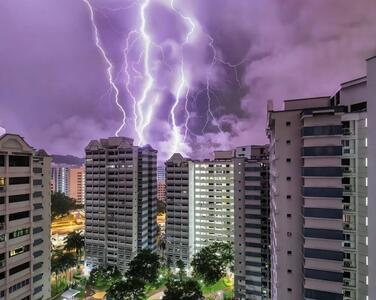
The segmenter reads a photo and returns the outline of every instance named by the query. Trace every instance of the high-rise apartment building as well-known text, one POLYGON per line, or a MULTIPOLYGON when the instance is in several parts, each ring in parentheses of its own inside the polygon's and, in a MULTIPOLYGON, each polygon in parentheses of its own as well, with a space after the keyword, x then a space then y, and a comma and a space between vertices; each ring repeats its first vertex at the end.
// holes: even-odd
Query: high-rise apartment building
POLYGON ((234 172, 233 151, 219 151, 215 153, 215 157, 213 161, 207 160, 191 162, 189 170, 189 182, 190 224, 189 228, 190 232, 190 248, 193 254, 198 252, 201 248, 213 242, 218 241, 234 243, 234 172))
POLYGON ((85 200, 85 166, 73 166, 69 168, 68 172, 69 176, 68 195, 68 196, 76 201, 77 204, 84 204, 85 200))
POLYGON ((50 279, 50 180, 51 172, 50 168, 51 158, 42 150, 36 151, 23 140, 20 136, 12 134, 5 134, 0 137, 0 299, 19 300, 35 299, 36 300, 49 299, 51 294, 50 279))
POLYGON ((372 133, 367 116, 376 111, 374 107, 372 89, 376 82, 376 65, 375 58, 368 60, 368 73, 372 75, 342 84, 340 90, 332 97, 291 100, 285 102, 284 111, 274 111, 269 108, 270 170, 271 216, 272 288, 272 299, 344 299, 369 300, 376 296, 372 279, 375 274, 371 262, 375 262, 373 251, 375 244, 374 234, 367 228, 376 221, 370 212, 376 207, 369 198, 372 182, 376 184, 375 175, 371 169, 375 149, 368 146, 374 145, 372 133))
POLYGON ((203 247, 215 241, 234 242, 234 198, 233 151, 217 151, 213 160, 194 161, 184 158, 179 154, 174 154, 166 163, 167 208, 166 237, 167 257, 174 263, 181 258, 187 265, 193 255, 203 247))
POLYGON ((135 146, 132 139, 123 137, 111 137, 107 139, 92 140, 86 148, 86 196, 85 209, 86 213, 85 234, 85 246, 87 265, 91 267, 96 266, 116 266, 122 271, 126 269, 128 264, 138 251, 145 248, 156 249, 157 226, 156 219, 157 210, 156 193, 156 173, 157 151, 148 146, 142 147, 135 146))
POLYGON ((174 154, 166 163, 166 244, 166 251, 167 259, 173 263, 176 263, 176 261, 181 260, 187 265, 190 257, 189 240, 189 160, 179 154, 174 154))
POLYGON ((236 150, 236 157, 234 163, 234 189, 235 193, 234 202, 235 231, 234 236, 234 254, 235 260, 234 264, 235 282, 235 299, 270 299, 270 242, 269 203, 269 168, 268 145, 253 145, 255 146, 238 147, 236 150))
POLYGON ((62 164, 56 164, 52 163, 51 176, 53 183, 51 186, 53 188, 52 192, 57 192, 62 193, 68 196, 69 194, 69 165, 62 164))

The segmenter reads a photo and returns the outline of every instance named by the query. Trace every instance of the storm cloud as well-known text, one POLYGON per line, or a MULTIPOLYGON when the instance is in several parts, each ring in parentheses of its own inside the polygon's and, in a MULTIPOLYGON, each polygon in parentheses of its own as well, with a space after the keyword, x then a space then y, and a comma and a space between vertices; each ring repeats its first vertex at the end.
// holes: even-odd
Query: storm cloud
MULTIPOLYGON (((152 0, 147 16, 148 29, 154 42, 163 48, 163 55, 155 49, 153 57, 155 63, 157 92, 162 94, 163 101, 157 108, 152 121, 146 132, 147 142, 159 150, 161 161, 169 156, 171 147, 171 117, 169 113, 174 101, 177 58, 184 55, 185 66, 190 76, 190 89, 188 106, 181 105, 176 109, 178 125, 184 126, 187 108, 191 114, 188 123, 189 130, 185 145, 179 148, 187 154, 196 157, 206 157, 213 149, 224 149, 241 145, 266 142, 265 132, 266 102, 272 98, 276 108, 281 108, 282 99, 331 95, 339 88, 339 83, 365 75, 365 59, 376 53, 376 2, 372 0, 353 1, 343 0, 286 0, 282 1, 260 0, 210 0, 174 1, 182 12, 195 18, 200 29, 200 34, 192 45, 181 48, 187 25, 168 8, 169 1, 152 0), (218 61, 212 66, 213 53, 208 36, 212 37, 218 61), (208 68, 210 68, 210 103, 206 89, 208 68), (209 104, 212 114, 208 114, 209 104)), ((114 98, 105 75, 106 66, 93 40, 93 31, 87 6, 80 0, 1 0, 0 8, 0 125, 8 131, 21 134, 35 147, 44 148, 51 153, 82 155, 84 147, 90 139, 112 136, 121 123, 121 115, 114 104, 114 98)), ((128 115, 132 115, 131 101, 124 88, 123 59, 124 42, 128 33, 136 23, 140 1, 92 0, 99 32, 104 46, 114 66, 114 73, 119 84, 122 104, 126 107, 128 115)), ((121 134, 137 137, 130 120, 121 134)))

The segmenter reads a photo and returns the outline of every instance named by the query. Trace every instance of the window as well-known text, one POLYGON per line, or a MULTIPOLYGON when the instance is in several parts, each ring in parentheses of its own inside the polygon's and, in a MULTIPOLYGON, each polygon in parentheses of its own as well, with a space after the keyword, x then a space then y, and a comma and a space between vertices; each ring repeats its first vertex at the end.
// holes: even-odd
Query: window
POLYGON ((30 157, 28 156, 22 156, 10 155, 9 158, 9 166, 12 167, 26 167, 30 166, 30 157))
POLYGON ((286 177, 286 179, 287 181, 291 181, 291 177, 286 177))
POLYGON ((30 280, 29 279, 25 279, 27 280, 24 280, 14 285, 9 288, 9 293, 12 293, 25 286, 29 284, 30 280))
POLYGON ((290 163, 291 162, 291 158, 286 158, 286 162, 290 163))
POLYGON ((13 221, 25 218, 28 218, 30 215, 30 211, 22 211, 24 212, 20 212, 14 213, 9 215, 9 221, 13 221))
POLYGON ((5 165, 5 156, 4 155, 0 155, 0 167, 6 166, 5 165))
POLYGON ((30 177, 12 177, 10 178, 9 179, 9 185, 28 184, 30 183, 30 177))
POLYGON ((291 126, 291 122, 289 121, 287 121, 286 124, 287 127, 290 127, 291 126))
POLYGON ((292 236, 292 233, 291 232, 287 232, 287 236, 290 237, 292 236))
POLYGON ((287 199, 291 199, 291 195, 287 195, 286 197, 287 199))
POLYGON ((286 140, 286 144, 291 144, 291 140, 286 140))
POLYGON ((287 214, 287 218, 291 218, 292 215, 289 213, 287 214))
POLYGON ((0 188, 1 188, 5 187, 6 183, 5 177, 0 176, 0 188))
POLYGON ((10 269, 9 271, 9 275, 12 275, 22 271, 29 268, 30 266, 30 262, 25 262, 27 263, 24 263, 15 267, 10 269))
POLYGON ((290 250, 288 250, 287 253, 287 255, 290 255, 288 256, 292 255, 292 251, 290 250))
POLYGON ((9 196, 9 203, 14 203, 18 202, 29 201, 30 199, 30 194, 21 194, 19 195, 15 195, 9 196))
POLYGON ((0 197, 0 204, 4 204, 5 202, 5 197, 0 197))
POLYGON ((292 289, 291 288, 287 288, 288 293, 289 292, 292 292, 292 289))
POLYGON ((287 270, 288 273, 292 273, 292 270, 290 269, 287 270))
POLYGON ((9 233, 9 239, 12 239, 26 235, 30 233, 30 228, 25 228, 23 229, 17 230, 13 232, 9 233))
POLYGON ((24 245, 26 246, 19 247, 14 249, 10 251, 9 252, 9 257, 13 257, 20 254, 27 252, 30 250, 30 245, 24 245))

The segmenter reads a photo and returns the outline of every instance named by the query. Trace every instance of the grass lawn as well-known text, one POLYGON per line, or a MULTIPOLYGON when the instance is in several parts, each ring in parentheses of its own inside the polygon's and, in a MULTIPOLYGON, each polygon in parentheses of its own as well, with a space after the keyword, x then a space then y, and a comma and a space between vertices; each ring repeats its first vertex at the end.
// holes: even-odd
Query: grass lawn
POLYGON ((206 296, 210 296, 210 295, 222 290, 224 293, 225 299, 232 299, 233 295, 233 282, 228 280, 227 278, 222 278, 216 283, 212 285, 207 285, 203 284, 202 287, 203 294, 206 296))

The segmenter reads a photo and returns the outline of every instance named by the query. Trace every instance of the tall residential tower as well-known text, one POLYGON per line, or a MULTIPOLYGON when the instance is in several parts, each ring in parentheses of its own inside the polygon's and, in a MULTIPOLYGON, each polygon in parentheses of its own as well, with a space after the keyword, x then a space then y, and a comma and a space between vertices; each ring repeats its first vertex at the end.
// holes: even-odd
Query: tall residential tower
POLYGON ((51 294, 50 279, 50 222, 51 218, 50 209, 50 194, 51 158, 42 150, 36 151, 23 140, 20 136, 12 134, 6 134, 0 137, 0 299, 15 300, 36 300, 49 299, 51 294))
POLYGON ((120 270, 124 271, 130 261, 140 250, 145 248, 156 249, 157 226, 156 219, 157 210, 156 189, 156 174, 157 152, 149 146, 139 147, 133 145, 133 140, 125 137, 113 137, 106 139, 92 140, 86 148, 86 200, 85 204, 86 218, 85 246, 87 263, 88 267, 101 266, 117 266, 120 270))

